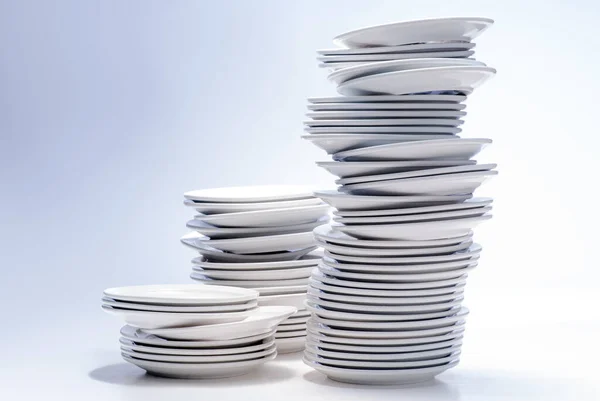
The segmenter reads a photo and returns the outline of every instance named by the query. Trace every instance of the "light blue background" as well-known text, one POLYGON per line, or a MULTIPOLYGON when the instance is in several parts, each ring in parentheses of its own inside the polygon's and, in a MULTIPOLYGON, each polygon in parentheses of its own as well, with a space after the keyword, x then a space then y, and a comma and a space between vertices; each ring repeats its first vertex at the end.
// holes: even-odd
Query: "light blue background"
MULTIPOLYGON (((63 329, 105 336, 119 325, 99 310, 101 292, 104 287, 148 283, 188 282, 190 252, 178 242, 192 213, 181 204, 183 191, 216 186, 281 183, 332 186, 334 178, 314 165, 315 160, 325 160, 325 153, 300 139, 307 97, 336 93, 315 60, 315 49, 329 47, 335 34, 363 26, 413 18, 463 15, 490 16, 498 22, 477 40, 476 57, 498 69, 498 75, 469 98, 464 136, 493 138, 495 142, 480 159, 499 163, 500 176, 480 192, 495 197, 495 219, 477 231, 484 248, 480 269, 472 274, 468 297, 475 314, 479 302, 495 304, 498 313, 509 319, 516 310, 524 317, 534 310, 537 293, 574 290, 578 297, 598 287, 597 241, 598 237, 598 92, 599 9, 596 2, 366 1, 1 1, 0 6, 0 204, 3 319, 12 329, 0 333, 11 341, 64 337, 63 329), (515 305, 507 294, 531 296, 532 305, 515 305)), ((576 296, 557 300, 555 307, 566 309, 583 304, 576 296)), ((481 307, 479 319, 488 316, 481 307)))

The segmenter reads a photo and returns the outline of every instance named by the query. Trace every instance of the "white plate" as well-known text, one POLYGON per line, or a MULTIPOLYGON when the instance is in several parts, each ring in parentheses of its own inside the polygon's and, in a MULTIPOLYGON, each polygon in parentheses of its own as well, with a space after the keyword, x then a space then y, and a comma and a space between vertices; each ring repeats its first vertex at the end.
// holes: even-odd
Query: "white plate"
MULTIPOLYGON (((304 312, 308 314, 304 316, 299 316, 293 315, 289 318, 280 324, 280 327, 283 326, 290 324, 301 324, 301 323, 305 324, 306 322, 310 317, 310 312, 309 312, 305 309, 304 310, 304 312)), ((303 303, 302 303, 301 307, 306 308, 305 307, 303 303)))
POLYGON ((294 331, 284 332, 277 331, 275 335, 275 339, 293 338, 303 336, 305 337, 307 333, 305 328, 302 330, 298 330, 294 331))
POLYGON ((197 272, 192 272, 190 276, 193 280, 201 282, 208 285, 225 285, 246 288, 251 288, 258 289, 263 287, 278 286, 291 286, 308 285, 308 278, 293 279, 285 280, 231 280, 213 279, 197 272))
POLYGON ((416 58, 411 59, 384 61, 361 64, 353 67, 343 68, 329 74, 328 79, 338 85, 349 80, 375 74, 385 73, 395 71, 402 71, 406 70, 450 66, 485 66, 484 63, 471 59, 449 58, 416 58))
MULTIPOLYGON (((406 265, 418 265, 418 266, 435 263, 441 263, 458 261, 469 262, 480 254, 482 247, 478 244, 473 244, 468 248, 448 254, 436 255, 404 256, 384 256, 372 257, 345 255, 325 251, 323 262, 333 267, 344 269, 347 265, 358 266, 356 264, 365 266, 365 271, 369 271, 369 268, 373 265, 393 265, 385 267, 401 269, 406 265)), ((312 270, 312 267, 307 268, 312 270)))
POLYGON ((399 95, 415 93, 423 93, 435 91, 456 91, 469 94, 486 81, 495 75, 496 69, 485 66, 451 66, 447 67, 438 67, 423 69, 395 71, 361 77, 345 81, 337 87, 338 93, 348 96, 355 95, 389 94, 394 95, 399 95))
POLYGON ((492 142, 490 139, 475 138, 460 138, 458 139, 445 139, 426 141, 418 141, 375 146, 371 147, 352 150, 338 153, 333 156, 334 160, 356 161, 399 160, 446 159, 469 159, 476 155, 486 146, 492 142))
POLYGON ((370 119, 377 118, 384 119, 407 118, 460 118, 466 116, 467 113, 463 111, 449 110, 365 110, 352 110, 350 111, 319 111, 306 113, 306 116, 315 120, 339 120, 362 119, 370 119))
POLYGON ((311 142, 316 146, 324 150, 329 154, 337 153, 342 151, 365 147, 381 145, 402 142, 457 138, 457 136, 450 134, 363 134, 355 133, 353 134, 313 134, 301 136, 302 138, 311 142))
POLYGON ((342 303, 327 301, 317 301, 307 300, 306 305, 313 315, 307 323, 310 327, 311 322, 324 324, 336 328, 356 328, 368 330, 407 330, 439 327, 446 326, 459 320, 457 307, 461 305, 463 298, 458 298, 450 302, 428 305, 412 305, 388 306, 389 313, 380 313, 361 309, 369 309, 364 305, 350 304, 346 306, 342 303), (343 310, 339 309, 345 306, 347 308, 343 310), (354 310, 349 311, 350 307, 354 310))
POLYGON ((430 222, 403 223, 393 224, 359 225, 348 226, 333 224, 331 227, 333 231, 338 231, 357 238, 362 239, 395 240, 430 240, 450 238, 466 235, 481 223, 492 218, 491 213, 477 217, 460 218, 449 220, 442 220, 430 222))
POLYGON ((463 124, 465 122, 461 119, 449 118, 392 118, 386 119, 382 118, 376 119, 368 119, 363 119, 313 120, 307 120, 303 122, 306 125, 312 127, 341 127, 384 126, 441 126, 456 127, 463 124))
POLYGON ((279 209, 293 207, 311 206, 320 204, 320 200, 315 198, 307 198, 307 199, 267 202, 241 203, 220 203, 198 202, 188 199, 184 199, 184 205, 195 209, 196 211, 207 215, 214 214, 241 212, 257 210, 274 209, 279 209))
MULTIPOLYGON (((205 257, 209 262, 236 262, 249 263, 281 261, 289 261, 298 259, 316 249, 315 246, 298 250, 267 253, 261 254, 238 254, 222 251, 206 245, 201 242, 204 237, 196 233, 190 233, 181 238, 181 242, 185 245, 197 251, 205 257)), ((252 237, 256 239, 261 237, 252 237)))
POLYGON ((443 18, 424 19, 398 22, 367 27, 347 32, 335 37, 334 42, 337 46, 352 48, 359 48, 381 46, 394 46, 414 43, 437 42, 469 42, 493 24, 493 20, 488 18, 472 17, 447 17, 443 18))
POLYGON ((353 247, 376 248, 382 248, 386 249, 393 248, 426 248, 453 245, 456 245, 472 238, 473 232, 468 232, 461 235, 435 240, 413 241, 400 240, 396 241, 392 240, 361 240, 341 232, 333 230, 332 226, 326 225, 315 229, 313 233, 318 240, 324 241, 336 244, 345 245, 353 247))
POLYGON ((323 357, 337 359, 360 361, 418 361, 429 360, 446 357, 461 349, 462 343, 455 344, 449 347, 445 348, 425 351, 405 353, 395 353, 383 354, 366 352, 368 353, 356 353, 344 351, 333 351, 310 342, 306 344, 306 349, 312 353, 323 357))
POLYGON ((215 227, 205 223, 195 220, 188 220, 187 227, 203 235, 212 239, 222 239, 237 238, 254 237, 268 235, 279 235, 283 234, 304 232, 309 231, 320 225, 325 224, 329 221, 329 216, 324 216, 313 222, 295 225, 255 228, 243 227, 229 228, 215 227))
POLYGON ((393 46, 367 47, 351 49, 347 48, 325 49, 317 50, 317 54, 328 55, 366 54, 393 53, 406 53, 434 51, 467 50, 471 49, 476 46, 474 43, 462 42, 438 42, 436 43, 416 43, 393 46))
POLYGON ((197 242, 206 246, 223 251, 246 255, 297 250, 309 248, 314 246, 314 239, 311 232, 263 236, 239 238, 219 239, 215 240, 201 237, 197 239, 197 242))
MULTIPOLYGON (((353 177, 360 180, 364 176, 368 176, 398 173, 412 171, 416 169, 420 171, 445 167, 473 165, 477 163, 475 160, 450 160, 422 160, 400 161, 343 162, 337 161, 324 161, 315 163, 319 166, 325 169, 332 174, 341 178, 349 179, 353 177)), ((330 134, 333 135, 341 135, 339 134, 330 134)))
POLYGON ((313 266, 307 266, 309 267, 304 267, 292 269, 271 270, 245 271, 230 271, 218 270, 198 269, 194 268, 193 271, 206 277, 214 279, 233 280, 287 280, 304 278, 309 277, 313 266))
POLYGON ((397 125, 393 126, 332 126, 310 127, 305 127, 304 131, 310 134, 339 134, 362 133, 373 133, 404 134, 415 134, 419 133, 424 134, 457 134, 463 131, 461 128, 454 126, 431 125, 419 126, 408 126, 397 125))
POLYGON ((483 215, 492 210, 492 206, 483 206, 485 207, 456 210, 452 210, 439 212, 416 214, 385 216, 348 217, 334 217, 335 222, 347 225, 364 224, 385 224, 402 223, 437 220, 444 220, 461 217, 474 217, 483 215))
MULTIPOLYGON (((464 320, 458 322, 447 326, 431 328, 408 330, 404 329, 396 330, 375 330, 353 329, 335 329, 323 324, 317 323, 310 321, 307 324, 307 330, 311 333, 316 332, 326 334, 332 337, 342 337, 356 339, 360 338, 369 339, 383 339, 394 340, 408 338, 416 338, 438 336, 442 336, 451 333, 460 328, 463 328, 465 324, 464 320)), ((371 326, 374 322, 363 322, 363 325, 371 326)))
POLYGON ((428 102, 451 103, 459 103, 465 101, 468 96, 461 94, 420 94, 416 95, 382 95, 360 96, 346 96, 324 97, 315 97, 307 99, 309 103, 317 104, 338 103, 359 103, 366 102, 370 103, 379 102, 428 102))
POLYGON ((342 217, 356 217, 379 216, 416 215, 414 214, 431 213, 480 208, 488 206, 493 202, 492 198, 477 197, 465 200, 464 202, 451 204, 409 208, 390 209, 386 210, 358 211, 336 211, 332 214, 342 217))
POLYGON ((497 167, 497 164, 493 164, 474 164, 454 166, 443 167, 423 169, 402 172, 371 175, 367 175, 359 177, 339 179, 334 182, 339 185, 347 185, 372 182, 387 181, 410 178, 430 176, 444 175, 480 171, 488 171, 497 167))
POLYGON ((102 306, 103 310, 108 313, 123 318, 126 323, 131 326, 146 329, 157 329, 188 326, 198 325, 202 324, 207 325, 221 323, 226 323, 240 321, 256 313, 257 308, 243 311, 220 313, 189 313, 167 312, 143 311, 124 309, 119 309, 108 306, 102 306))
POLYGON ((275 340, 277 347, 277 351, 279 355, 283 354, 299 352, 304 350, 305 344, 306 336, 297 336, 299 337, 284 338, 280 338, 275 340))
POLYGON ((312 274, 311 278, 333 286, 373 291, 373 290, 384 291, 392 296, 403 296, 403 294, 409 294, 407 290, 416 291, 433 289, 437 289, 445 291, 449 290, 453 291, 454 286, 459 285, 463 285, 466 281, 467 275, 452 278, 433 281, 403 282, 368 282, 351 279, 338 278, 326 275, 315 269, 312 274))
MULTIPOLYGON (((308 287, 306 283, 301 285, 283 285, 264 287, 258 287, 254 289, 259 292, 261 297, 262 296, 280 295, 291 294, 306 293, 308 287)), ((299 315, 300 311, 294 315, 299 315)))
MULTIPOLYGON (((477 267, 477 262, 468 259, 467 261, 447 262, 449 264, 455 264, 459 266, 444 270, 436 269, 432 271, 426 270, 423 272, 404 272, 400 270, 401 265, 390 266, 390 268, 396 268, 394 272, 385 271, 381 272, 365 273, 363 269, 359 272, 351 271, 343 271, 334 268, 327 264, 323 263, 318 266, 319 270, 324 274, 340 279, 363 281, 373 282, 373 284, 380 283, 388 284, 395 283, 433 282, 461 277, 477 267)), ((372 265, 382 270, 386 269, 386 265, 372 265)), ((362 269, 364 265, 358 265, 357 269, 362 269)), ((415 266, 407 265, 408 268, 414 269, 415 266)), ((346 264, 346 266, 354 266, 354 264, 346 264)), ((421 267, 426 265, 417 265, 421 267)))
POLYGON ((162 346, 154 346, 140 345, 129 339, 122 336, 119 340, 121 346, 133 351, 153 354, 170 355, 193 356, 206 356, 227 355, 242 354, 259 351, 263 350, 270 347, 274 344, 274 334, 269 336, 248 345, 237 346, 225 348, 186 348, 162 346))
POLYGON ((207 262, 203 257, 199 257, 192 259, 192 263, 199 268, 205 268, 211 270, 242 271, 251 270, 267 270, 292 269, 310 266, 316 266, 322 257, 323 253, 322 250, 316 250, 308 254, 307 254, 296 260, 286 261, 265 262, 247 263, 243 263, 207 262))
POLYGON ((129 362, 145 370, 150 374, 163 377, 189 379, 211 379, 232 377, 242 375, 248 373, 263 364, 275 358, 278 353, 275 351, 269 355, 258 359, 238 362, 212 363, 177 363, 150 361, 122 355, 125 361, 129 362))
POLYGON ((156 335, 166 339, 181 340, 219 340, 240 338, 262 333, 266 330, 273 330, 280 323, 296 312, 296 308, 288 306, 264 306, 256 309, 244 319, 239 321, 220 324, 186 327, 144 330, 144 332, 156 335))
POLYGON ((346 64, 351 63, 355 64, 362 63, 370 63, 394 60, 414 59, 425 58, 467 58, 473 56, 475 52, 471 50, 467 50, 465 51, 439 51, 412 53, 389 53, 385 54, 381 53, 377 54, 367 54, 337 55, 327 55, 317 56, 317 60, 320 62, 318 67, 337 67, 341 64, 343 64, 342 68, 347 68, 346 64))
POLYGON ((319 205, 292 207, 277 209, 269 209, 230 213, 221 214, 201 215, 195 216, 194 221, 202 222, 217 227, 276 227, 284 225, 295 225, 315 222, 328 213, 330 207, 324 203, 319 205))
MULTIPOLYGON (((285 294, 265 296, 260 296, 258 302, 260 306, 277 305, 287 306, 291 306, 295 307, 299 310, 304 309, 304 302, 306 299, 306 293, 298 293, 296 294, 285 294)), ((289 317, 286 322, 290 321, 289 317)))
POLYGON ((499 173, 494 170, 489 171, 480 171, 465 173, 448 174, 432 176, 400 179, 395 180, 370 182, 341 186, 340 190, 348 193, 362 195, 447 195, 472 193, 480 186, 492 177, 499 173))
MULTIPOLYGON (((348 194, 334 190, 324 190, 315 192, 322 200, 339 210, 376 210, 397 208, 404 207, 415 207, 430 206, 434 205, 460 203, 472 197, 472 194, 454 195, 400 196, 365 196, 348 194)), ((313 230, 313 232, 319 230, 323 227, 329 227, 329 225, 321 225, 313 230)))
POLYGON ((303 323, 284 325, 279 325, 277 329, 277 333, 284 333, 292 331, 295 332, 302 331, 306 331, 306 324, 305 322, 303 323))
POLYGON ((105 305, 122 309, 128 309, 146 311, 169 312, 189 313, 202 312, 232 312, 248 310, 256 307, 258 303, 256 299, 248 302, 240 304, 212 305, 207 306, 172 305, 159 305, 143 303, 116 301, 109 298, 102 298, 103 305, 105 305))
POLYGON ((310 349, 306 349, 304 353, 305 358, 328 366, 354 368, 391 369, 407 369, 437 366, 445 364, 457 359, 460 357, 460 351, 456 351, 448 356, 434 359, 414 361, 372 361, 341 359, 330 358, 312 353, 310 349))
POLYGON ((458 335, 444 341, 439 341, 438 338, 434 338, 434 342, 427 344, 388 346, 360 345, 360 339, 357 339, 356 345, 340 344, 329 342, 327 337, 321 334, 310 333, 307 339, 307 345, 320 348, 324 350, 339 352, 359 353, 368 354, 374 358, 382 357, 387 358, 387 354, 409 354, 428 351, 448 349, 450 347, 462 344, 463 336, 458 335))
POLYGON ((159 305, 187 305, 202 306, 235 304, 241 304, 258 299, 258 291, 220 286, 214 286, 208 287, 195 284, 176 284, 174 285, 150 285, 112 288, 106 289, 103 293, 104 297, 120 301, 152 304, 159 305))
POLYGON ((436 263, 406 264, 373 264, 376 258, 366 259, 371 263, 367 264, 362 264, 358 263, 337 261, 326 257, 321 264, 326 264, 325 268, 333 268, 340 271, 330 276, 347 279, 352 278, 344 273, 360 273, 364 274, 369 273, 381 274, 410 275, 426 273, 433 273, 454 271, 466 268, 478 262, 479 256, 478 254, 467 259, 436 263))
POLYGON ((422 102, 365 102, 345 103, 342 102, 338 103, 319 103, 307 105, 307 108, 312 111, 337 111, 360 110, 462 110, 466 108, 466 104, 458 103, 422 102))
POLYGON ((446 364, 434 367, 409 369, 385 369, 381 370, 373 369, 354 369, 333 367, 324 365, 303 357, 303 363, 325 375, 332 380, 345 383, 363 385, 405 385, 423 382, 431 380, 445 371, 458 365, 459 359, 446 364))
POLYGON ((462 296, 464 290, 464 286, 458 290, 449 294, 430 296, 419 296, 383 297, 379 297, 330 293, 326 291, 309 286, 308 294, 313 300, 316 298, 323 300, 343 303, 350 308, 353 305, 368 305, 378 307, 382 306, 405 305, 410 305, 417 304, 421 305, 445 302, 448 302, 462 296))
POLYGON ((241 354, 219 355, 173 355, 157 354, 135 351, 129 347, 121 346, 121 352, 129 357, 140 358, 146 360, 162 362, 183 363, 215 363, 236 362, 256 359, 264 357, 271 354, 276 350, 276 346, 274 340, 273 340, 268 348, 257 351, 241 354))
POLYGON ((223 351, 223 353, 235 352, 242 347, 255 345, 270 337, 274 336, 275 328, 267 329, 254 335, 232 339, 207 340, 195 341, 184 340, 182 341, 165 339, 142 331, 143 330, 127 325, 122 327, 120 333, 124 338, 133 342, 138 345, 142 344, 155 347, 159 347, 162 349, 209 349, 218 352, 223 351))
POLYGON ((184 198, 200 202, 219 203, 241 203, 270 202, 294 200, 313 198, 313 188, 305 186, 283 185, 266 185, 262 186, 251 186, 229 187, 207 189, 190 191, 185 193, 184 198))
POLYGON ((358 256, 375 258, 382 257, 416 256, 421 255, 441 255, 456 252, 467 248, 472 245, 472 241, 467 241, 454 245, 424 248, 364 248, 352 246, 339 245, 323 241, 317 239, 317 244, 325 249, 338 255, 358 256))
POLYGON ((459 325, 454 329, 445 334, 435 334, 430 336, 395 338, 364 338, 354 337, 350 334, 352 330, 343 331, 344 336, 337 336, 320 332, 323 331, 331 331, 324 326, 320 326, 315 330, 308 330, 307 339, 317 339, 322 342, 330 344, 350 345, 355 346, 382 347, 413 347, 417 346, 434 347, 441 342, 451 340, 463 336, 465 329, 464 323, 459 325))
POLYGON ((388 289, 359 288, 360 283, 355 283, 355 287, 345 286, 346 281, 314 273, 309 281, 311 287, 331 293, 358 296, 373 297, 373 300, 381 298, 381 302, 386 302, 386 298, 401 297, 421 297, 436 296, 453 293, 464 290, 466 278, 450 280, 453 284, 445 285, 443 281, 438 288, 420 288, 415 289, 407 288, 400 288, 396 290, 388 289))

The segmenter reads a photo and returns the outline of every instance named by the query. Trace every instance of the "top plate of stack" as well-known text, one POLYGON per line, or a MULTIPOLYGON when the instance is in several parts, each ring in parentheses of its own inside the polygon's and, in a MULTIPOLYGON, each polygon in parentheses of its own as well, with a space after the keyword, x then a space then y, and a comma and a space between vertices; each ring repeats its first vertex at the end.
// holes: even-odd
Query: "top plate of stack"
POLYGON ((216 188, 190 191, 184 194, 184 198, 198 202, 229 203, 243 203, 266 202, 284 201, 314 198, 312 188, 306 186, 278 185, 266 185, 264 186, 249 186, 216 188))

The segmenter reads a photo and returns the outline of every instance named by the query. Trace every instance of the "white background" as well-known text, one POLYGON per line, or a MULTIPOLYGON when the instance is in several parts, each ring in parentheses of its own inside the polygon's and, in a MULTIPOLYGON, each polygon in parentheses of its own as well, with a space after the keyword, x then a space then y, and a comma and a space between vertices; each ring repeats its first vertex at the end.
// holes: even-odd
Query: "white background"
POLYGON ((599 329, 597 241, 598 130, 597 113, 600 8, 596 2, 354 1, 24 1, 0 1, 0 142, 2 286, 3 317, 0 392, 16 399, 117 399, 196 397, 231 399, 297 398, 350 399, 367 398, 480 400, 485 399, 593 399, 599 329), (483 152, 479 160, 498 163, 500 175, 479 193, 495 197, 493 220, 479 227, 476 239, 485 247, 479 268, 470 276, 466 302, 472 311, 461 365, 430 385, 400 390, 374 390, 334 384, 304 366, 294 357, 286 357, 252 376, 218 383, 176 382, 147 378, 141 371, 120 362, 117 341, 120 322, 100 311, 99 300, 104 287, 135 284, 188 282, 190 252, 178 243, 191 214, 182 204, 183 191, 214 186, 285 183, 332 187, 334 178, 313 165, 326 154, 301 139, 306 97, 335 94, 315 59, 315 49, 330 47, 333 36, 362 26, 416 18, 467 15, 493 17, 498 23, 476 40, 476 58, 498 69, 498 75, 469 98, 463 136, 492 138, 495 143, 483 152))

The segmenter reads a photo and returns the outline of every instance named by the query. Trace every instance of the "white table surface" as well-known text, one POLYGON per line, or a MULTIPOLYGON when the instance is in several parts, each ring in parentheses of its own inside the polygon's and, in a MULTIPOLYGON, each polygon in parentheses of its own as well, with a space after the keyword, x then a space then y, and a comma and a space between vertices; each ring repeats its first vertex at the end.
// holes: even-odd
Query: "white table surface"
POLYGON ((336 383, 301 363, 301 353, 283 355, 250 374, 241 377, 209 381, 176 380, 152 377, 121 359, 118 348, 119 321, 97 310, 92 319, 83 320, 69 319, 46 329, 44 333, 24 332, 12 337, 12 343, 5 341, 1 366, 0 394, 4 400, 67 400, 75 397, 81 400, 219 400, 305 400, 309 399, 338 400, 520 400, 574 400, 583 401, 600 399, 600 391, 597 341, 600 337, 600 326, 594 304, 581 297, 582 305, 579 312, 568 314, 576 305, 558 302, 548 305, 549 298, 533 297, 528 302, 521 300, 505 303, 478 303, 469 317, 461 364, 428 383, 401 387, 372 387, 336 383), (529 314, 541 304, 546 304, 546 313, 529 314), (525 305, 518 310, 513 305, 525 305))

